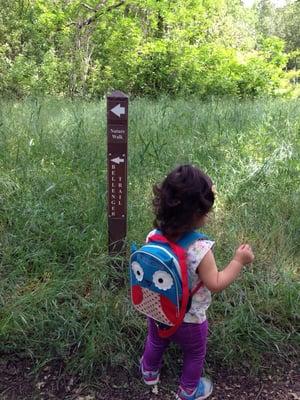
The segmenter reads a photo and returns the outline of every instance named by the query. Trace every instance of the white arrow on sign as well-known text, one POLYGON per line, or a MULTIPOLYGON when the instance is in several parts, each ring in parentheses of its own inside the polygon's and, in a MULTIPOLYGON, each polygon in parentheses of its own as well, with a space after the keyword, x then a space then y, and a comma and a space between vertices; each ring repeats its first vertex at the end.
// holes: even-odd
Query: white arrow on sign
POLYGON ((113 108, 111 109, 111 113, 112 112, 119 117, 124 114, 125 114, 125 107, 121 107, 121 105, 119 104, 117 105, 113 108))
POLYGON ((119 164, 124 162, 125 161, 124 158, 117 157, 113 159, 110 160, 113 162, 119 164))

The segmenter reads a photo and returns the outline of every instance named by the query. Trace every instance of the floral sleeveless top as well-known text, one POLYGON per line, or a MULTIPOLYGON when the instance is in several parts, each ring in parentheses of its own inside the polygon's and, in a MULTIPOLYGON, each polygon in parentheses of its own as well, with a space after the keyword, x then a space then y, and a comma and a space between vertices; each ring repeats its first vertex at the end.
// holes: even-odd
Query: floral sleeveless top
MULTIPOLYGON (((199 264, 210 249, 214 246, 214 242, 209 240, 197 240, 188 248, 187 253, 187 262, 188 272, 190 283, 190 287, 193 288, 199 283, 199 279, 197 271, 199 264)), ((211 292, 203 285, 193 296, 191 306, 189 311, 185 314, 184 322, 191 323, 203 323, 206 319, 206 311, 211 303, 211 292)))

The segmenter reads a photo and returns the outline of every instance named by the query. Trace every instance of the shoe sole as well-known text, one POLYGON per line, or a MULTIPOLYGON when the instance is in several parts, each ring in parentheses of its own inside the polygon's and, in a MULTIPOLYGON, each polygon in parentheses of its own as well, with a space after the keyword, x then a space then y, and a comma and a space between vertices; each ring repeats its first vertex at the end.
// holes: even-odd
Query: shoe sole
POLYGON ((198 397, 194 400, 203 400, 207 398, 212 394, 213 390, 213 387, 210 392, 206 395, 204 396, 198 397))
POLYGON ((144 378, 143 380, 145 384, 150 386, 151 385, 155 385, 159 383, 159 377, 158 377, 154 380, 150 380, 146 381, 144 378))
MULTIPOLYGON (((203 400, 207 398, 212 394, 213 390, 213 386, 212 385, 210 392, 204 396, 201 396, 194 399, 195 400, 203 400)), ((177 394, 175 399, 178 400, 185 400, 181 398, 180 398, 178 394, 177 394)))

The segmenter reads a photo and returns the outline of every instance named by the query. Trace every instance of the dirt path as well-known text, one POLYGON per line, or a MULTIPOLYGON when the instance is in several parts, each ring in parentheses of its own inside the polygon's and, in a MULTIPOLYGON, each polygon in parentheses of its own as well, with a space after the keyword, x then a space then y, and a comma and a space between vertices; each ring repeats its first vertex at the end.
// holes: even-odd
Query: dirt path
MULTIPOLYGON (((61 365, 46 366, 37 377, 34 376, 30 362, 22 360, 0 360, 0 400, 48 400, 52 399, 63 400, 169 400, 174 399, 175 381, 162 373, 162 379, 165 385, 160 385, 158 394, 154 394, 151 390, 144 386, 137 377, 129 377, 127 372, 121 369, 108 376, 100 378, 97 384, 86 385, 81 383, 78 378, 70 376, 64 373, 61 365)), ((215 386, 211 400, 225 400, 229 399, 242 400, 300 400, 300 375, 295 364, 290 364, 284 368, 274 369, 274 373, 258 377, 250 377, 237 371, 233 372, 220 371, 214 375, 215 386)))

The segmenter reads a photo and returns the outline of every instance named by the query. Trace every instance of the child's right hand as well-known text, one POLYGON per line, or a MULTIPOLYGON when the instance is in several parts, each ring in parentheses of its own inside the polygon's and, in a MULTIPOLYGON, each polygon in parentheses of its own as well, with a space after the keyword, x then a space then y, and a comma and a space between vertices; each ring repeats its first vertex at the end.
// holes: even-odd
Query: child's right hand
POLYGON ((243 265, 249 264, 253 262, 255 257, 251 247, 249 244, 243 244, 239 246, 235 253, 234 260, 235 260, 239 262, 243 265))

